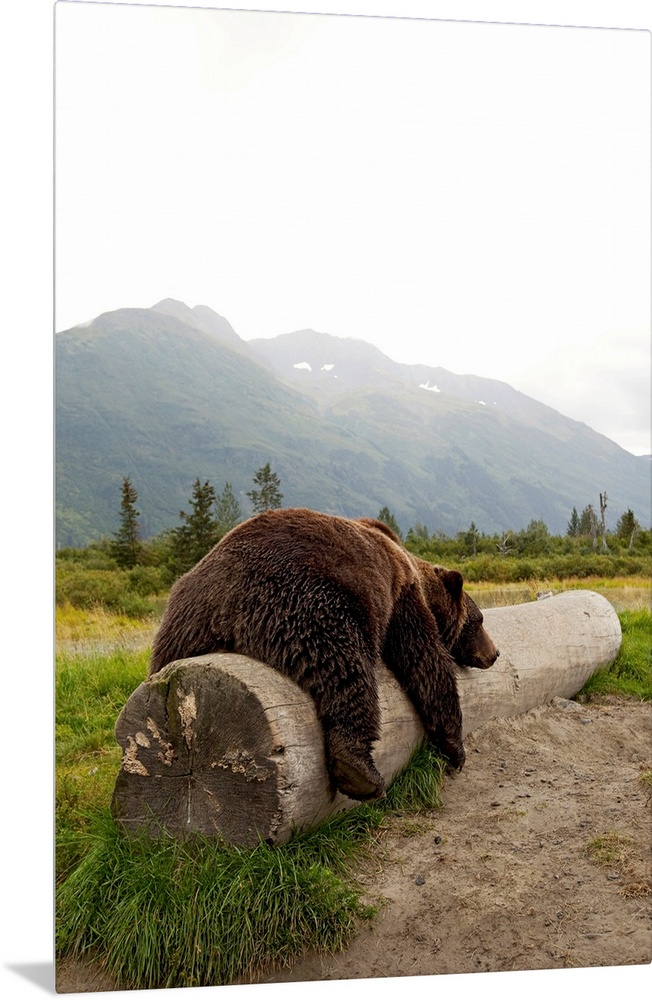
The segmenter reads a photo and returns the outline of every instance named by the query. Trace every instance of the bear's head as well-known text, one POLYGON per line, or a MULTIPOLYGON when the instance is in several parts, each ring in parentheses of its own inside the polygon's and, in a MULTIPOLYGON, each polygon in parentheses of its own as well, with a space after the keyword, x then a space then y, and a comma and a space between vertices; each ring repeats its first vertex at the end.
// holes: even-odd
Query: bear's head
POLYGON ((466 617, 458 636, 450 650, 451 655, 460 666, 485 669, 493 665, 500 654, 484 627, 482 612, 475 602, 464 592, 463 597, 466 607, 466 617))
POLYGON ((463 576, 457 571, 435 566, 421 559, 415 559, 419 573, 425 598, 436 620, 443 643, 459 666, 486 669, 493 665, 500 654, 484 627, 482 611, 463 588, 463 576))

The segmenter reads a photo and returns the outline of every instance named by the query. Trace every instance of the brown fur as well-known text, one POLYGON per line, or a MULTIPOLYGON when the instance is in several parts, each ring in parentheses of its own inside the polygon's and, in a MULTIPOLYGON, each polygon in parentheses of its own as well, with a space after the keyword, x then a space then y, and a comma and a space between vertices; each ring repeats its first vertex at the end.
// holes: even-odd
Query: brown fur
POLYGON ((455 664, 489 667, 498 654, 482 626, 482 614, 464 592, 461 575, 410 556, 387 526, 371 519, 349 520, 299 508, 264 512, 237 526, 174 586, 153 646, 150 676, 173 660, 216 651, 233 651, 261 660, 294 680, 313 697, 323 729, 329 771, 335 787, 354 798, 373 798, 384 793, 384 783, 373 762, 372 747, 380 732, 375 666, 382 660, 394 672, 421 717, 428 736, 456 768, 464 763, 461 714, 455 679, 455 664))

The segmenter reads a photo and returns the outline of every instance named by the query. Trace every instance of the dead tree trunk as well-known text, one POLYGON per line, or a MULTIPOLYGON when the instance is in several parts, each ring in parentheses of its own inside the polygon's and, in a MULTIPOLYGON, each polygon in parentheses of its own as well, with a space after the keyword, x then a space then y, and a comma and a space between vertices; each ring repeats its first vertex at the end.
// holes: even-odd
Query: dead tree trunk
POLYGON ((607 501, 608 499, 606 491, 599 494, 601 517, 601 527, 602 549, 608 551, 608 548, 606 538, 606 517, 607 501))
MULTIPOLYGON (((116 736, 124 752, 111 806, 116 819, 126 830, 145 830, 155 836, 165 831, 179 839, 197 833, 219 837, 236 844, 253 845, 260 838, 271 843, 285 843, 293 834, 357 803, 331 789, 325 765, 322 732, 311 699, 292 682, 268 666, 234 654, 212 654, 174 662, 140 685, 130 698, 116 723, 116 736)), ((572 697, 597 669, 613 661, 621 645, 620 623, 610 603, 591 591, 573 591, 533 603, 485 611, 485 624, 502 655, 490 670, 460 670, 458 684, 466 734, 490 719, 520 714, 555 697, 572 697)), ((377 767, 388 783, 403 767, 425 735, 416 713, 392 673, 380 665, 381 735, 374 752, 377 767)))

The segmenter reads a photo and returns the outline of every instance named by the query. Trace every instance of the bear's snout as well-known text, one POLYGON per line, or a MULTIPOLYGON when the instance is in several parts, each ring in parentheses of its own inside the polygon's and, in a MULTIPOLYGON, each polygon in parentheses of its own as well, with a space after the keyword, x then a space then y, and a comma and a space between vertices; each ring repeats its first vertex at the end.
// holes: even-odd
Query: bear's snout
POLYGON ((470 614, 456 642, 451 650, 452 655, 459 666, 480 669, 487 669, 495 663, 500 653, 482 624, 482 615, 479 609, 469 600, 470 614))
POLYGON ((491 644, 492 648, 491 652, 487 654, 482 652, 478 657, 477 655, 476 662, 472 665, 482 669, 486 669, 492 666, 500 655, 500 651, 491 644))
POLYGON ((472 651, 472 661, 471 666, 481 669, 487 669, 492 666, 500 655, 499 651, 483 628, 483 630, 475 647, 472 651))

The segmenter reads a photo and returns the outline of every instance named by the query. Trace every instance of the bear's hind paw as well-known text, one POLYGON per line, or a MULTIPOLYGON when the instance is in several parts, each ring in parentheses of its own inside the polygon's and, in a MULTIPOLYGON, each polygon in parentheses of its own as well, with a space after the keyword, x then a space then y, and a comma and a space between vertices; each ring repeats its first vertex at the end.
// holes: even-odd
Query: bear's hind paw
POLYGON ((349 797, 361 801, 373 800, 384 797, 386 793, 385 784, 382 777, 373 765, 368 765, 362 760, 351 758, 346 759, 341 756, 331 761, 331 776, 338 790, 349 797))

